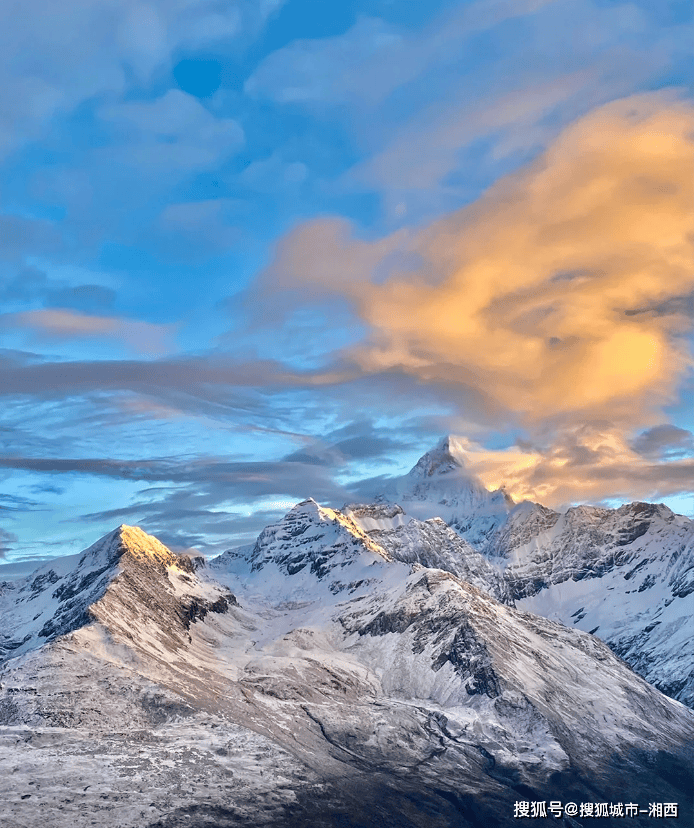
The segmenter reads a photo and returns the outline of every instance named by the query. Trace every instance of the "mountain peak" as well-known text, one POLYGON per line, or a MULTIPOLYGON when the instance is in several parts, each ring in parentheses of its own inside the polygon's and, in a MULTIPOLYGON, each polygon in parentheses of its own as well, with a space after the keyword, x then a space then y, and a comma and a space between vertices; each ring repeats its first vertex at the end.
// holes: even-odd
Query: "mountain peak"
POLYGON ((434 448, 424 454, 410 472, 411 476, 421 478, 436 476, 456 471, 466 470, 465 458, 466 454, 466 440, 452 435, 445 435, 434 448))
POLYGON ((262 531, 248 558, 253 573, 272 563, 276 564, 285 574, 294 575, 305 569, 321 579, 336 568, 341 570, 365 556, 369 564, 381 560, 390 561, 390 556, 376 543, 347 515, 337 510, 321 506, 312 498, 296 505, 277 523, 267 527, 262 531))
POLYGON ((309 497, 309 498, 295 504, 290 510, 288 514, 294 514, 298 515, 300 514, 315 515, 320 514, 321 508, 319 505, 314 499, 309 497))
POLYGON ((407 515, 423 520, 439 516, 457 533, 479 550, 487 544, 514 504, 506 492, 500 489, 491 492, 468 466, 470 443, 466 438, 446 435, 429 451, 422 456, 410 472, 391 481, 384 492, 387 501, 399 503, 407 515))
POLYGON ((155 537, 148 534, 139 527, 122 524, 100 539, 82 553, 81 562, 88 562, 92 564, 98 562, 103 565, 116 564, 126 553, 129 557, 139 560, 145 559, 166 565, 174 563, 177 559, 176 555, 155 537))

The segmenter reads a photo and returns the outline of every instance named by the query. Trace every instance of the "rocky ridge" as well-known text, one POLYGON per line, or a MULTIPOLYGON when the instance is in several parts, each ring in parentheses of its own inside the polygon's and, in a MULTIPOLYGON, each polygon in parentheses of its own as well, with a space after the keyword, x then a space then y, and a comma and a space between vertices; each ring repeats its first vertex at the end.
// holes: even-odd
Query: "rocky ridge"
MULTIPOLYGON (((582 624, 599 616, 606 629, 615 614, 612 593, 620 599, 620 629, 636 667, 676 678, 687 666, 683 609, 689 596, 689 522, 661 507, 636 504, 617 510, 576 509, 562 516, 533 503, 511 507, 502 492, 485 494, 462 484, 456 446, 448 441, 413 474, 417 498, 332 509, 304 500, 249 545, 209 561, 176 555, 137 527, 120 527, 77 556, 57 560, 22 581, 0 587, 0 614, 6 634, 0 679, 0 733, 6 814, 20 826, 48 818, 56 828, 82 825, 217 828, 246 826, 344 828, 467 828, 514 825, 514 803, 525 801, 677 802, 681 820, 694 819, 689 795, 694 784, 694 713, 645 681, 582 624), (477 550, 456 531, 466 490, 483 528, 477 550), (649 644, 628 638, 643 620, 645 595, 663 598, 649 644), (552 620, 580 601, 583 605, 566 623, 552 620), (433 513, 444 505, 452 525, 433 513), (426 480, 435 481, 428 498, 426 480)), ((567 816, 557 822, 573 828, 586 822, 567 816)))

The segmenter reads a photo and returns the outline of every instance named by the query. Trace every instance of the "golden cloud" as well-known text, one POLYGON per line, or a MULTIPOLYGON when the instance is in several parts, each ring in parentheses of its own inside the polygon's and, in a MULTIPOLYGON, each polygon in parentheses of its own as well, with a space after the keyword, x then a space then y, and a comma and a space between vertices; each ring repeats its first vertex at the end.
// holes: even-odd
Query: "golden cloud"
POLYGON ((430 226, 415 239, 412 248, 424 263, 420 272, 396 275, 380 285, 361 281, 351 293, 373 336, 353 354, 365 371, 397 368, 426 380, 477 386, 504 408, 516 412, 528 423, 564 416, 641 422, 669 399, 691 358, 683 336, 692 327, 675 300, 694 291, 694 108, 689 104, 656 94, 631 97, 600 107, 570 126, 535 164, 493 186, 478 202, 430 226))
POLYGON ((694 487, 694 458, 683 456, 663 461, 642 456, 618 429, 587 425, 569 428, 554 437, 554 442, 547 446, 521 448, 517 446, 503 450, 488 450, 470 441, 465 448, 465 464, 467 469, 476 476, 491 490, 502 487, 517 501, 532 500, 554 508, 561 508, 575 502, 598 502, 605 499, 650 501, 691 492, 694 487))

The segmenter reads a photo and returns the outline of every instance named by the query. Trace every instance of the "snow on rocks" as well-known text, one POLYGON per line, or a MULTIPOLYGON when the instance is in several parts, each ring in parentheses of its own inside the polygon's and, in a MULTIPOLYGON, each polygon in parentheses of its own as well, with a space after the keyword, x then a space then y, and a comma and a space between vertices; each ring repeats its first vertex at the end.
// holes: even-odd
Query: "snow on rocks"
POLYGON ((52 562, 0 591, 4 651, 0 679, 0 738, 6 812, 19 824, 84 825, 173 828, 195 818, 202 824, 299 828, 307 824, 427 828, 511 826, 517 798, 680 802, 680 817, 689 820, 694 714, 638 677, 606 645, 583 629, 593 619, 613 632, 609 643, 642 667, 676 678, 688 663, 685 603, 691 596, 691 523, 661 507, 637 504, 617 510, 575 509, 563 516, 532 503, 512 507, 502 492, 484 494, 465 472, 458 445, 449 439, 418 463, 403 490, 403 505, 385 501, 333 510, 305 500, 248 546, 231 550, 207 566, 174 553, 137 527, 120 527, 77 556, 52 562), (460 536, 468 506, 480 546, 477 550, 460 536), (607 592, 620 596, 622 618, 611 626, 607 592), (646 595, 657 596, 653 612, 646 606, 646 595))

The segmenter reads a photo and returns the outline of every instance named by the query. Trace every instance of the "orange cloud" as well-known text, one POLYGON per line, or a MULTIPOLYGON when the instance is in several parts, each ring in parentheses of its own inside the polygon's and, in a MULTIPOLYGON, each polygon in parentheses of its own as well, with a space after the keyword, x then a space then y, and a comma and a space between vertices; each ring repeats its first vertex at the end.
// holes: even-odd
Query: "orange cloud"
POLYGON ((658 306, 694 291, 694 142, 694 107, 656 94, 631 97, 600 108, 571 125, 535 164, 495 185, 476 203, 430 226, 413 241, 413 249, 424 263, 420 273, 396 275, 383 284, 362 283, 352 294, 373 335, 354 355, 365 371, 396 367, 431 381, 456 381, 478 384, 503 407, 515 411, 529 423, 555 415, 609 418, 630 421, 668 401, 691 358, 680 336, 690 325, 674 304, 669 313, 657 312, 658 306))
POLYGON ((606 498, 627 500, 634 499, 650 500, 690 492, 694 486, 694 458, 682 457, 661 462, 646 457, 636 451, 619 430, 607 427, 577 426, 557 435, 550 446, 523 449, 516 447, 491 452, 468 440, 465 456, 466 467, 480 478, 489 489, 504 487, 516 502, 531 500, 556 508, 577 502, 596 502, 606 498))

